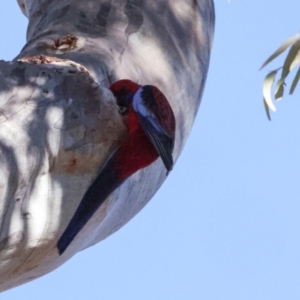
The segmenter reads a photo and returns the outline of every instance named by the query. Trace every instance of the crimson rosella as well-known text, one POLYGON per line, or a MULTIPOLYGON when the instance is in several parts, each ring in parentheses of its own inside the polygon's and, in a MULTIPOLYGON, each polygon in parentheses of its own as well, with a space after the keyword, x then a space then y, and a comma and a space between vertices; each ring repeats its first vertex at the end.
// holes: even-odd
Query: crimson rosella
POLYGON ((126 180, 130 176, 139 170, 150 165, 160 156, 167 170, 167 175, 173 166, 173 159, 172 154, 174 146, 175 132, 175 118, 171 107, 168 101, 162 92, 154 86, 148 85, 141 86, 129 80, 121 80, 111 84, 110 89, 115 97, 120 108, 120 112, 125 116, 126 124, 128 132, 124 141, 116 151, 109 158, 94 181, 86 192, 69 224, 57 243, 57 247, 60 255, 64 252, 79 232, 86 224, 110 194, 126 180))

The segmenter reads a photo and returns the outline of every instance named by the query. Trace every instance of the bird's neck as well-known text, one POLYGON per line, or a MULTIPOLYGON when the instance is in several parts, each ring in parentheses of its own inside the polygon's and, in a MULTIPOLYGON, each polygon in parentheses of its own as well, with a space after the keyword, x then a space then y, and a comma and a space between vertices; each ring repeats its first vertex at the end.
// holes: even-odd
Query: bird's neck
POLYGON ((130 103, 129 105, 127 119, 127 123, 128 133, 129 135, 134 133, 135 132, 140 128, 141 128, 141 125, 137 114, 134 110, 132 104, 130 103))
POLYGON ((137 115, 132 108, 130 104, 127 120, 128 124, 128 135, 124 143, 120 147, 115 154, 114 167, 117 171, 118 177, 122 180, 130 176, 137 171, 148 166, 156 160, 159 156, 156 150, 141 126, 137 115))

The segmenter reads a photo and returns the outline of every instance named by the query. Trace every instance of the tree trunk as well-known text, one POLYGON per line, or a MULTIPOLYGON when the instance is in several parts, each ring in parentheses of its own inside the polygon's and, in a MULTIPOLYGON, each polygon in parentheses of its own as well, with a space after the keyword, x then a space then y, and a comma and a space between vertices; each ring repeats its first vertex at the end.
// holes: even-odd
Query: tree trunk
POLYGON ((160 160, 133 175, 118 189, 111 194, 63 255, 59 256, 56 246, 57 241, 68 224, 85 192, 95 178, 101 166, 120 144, 126 135, 126 128, 114 98, 107 88, 115 80, 127 78, 138 83, 155 85, 167 96, 176 117, 176 141, 173 155, 176 160, 182 150, 195 118, 203 91, 208 68, 214 28, 214 11, 213 0, 88 0, 18 0, 22 10, 29 19, 27 43, 13 63, 0 61, 0 181, 0 214, 1 218, 0 245, 0 290, 5 290, 37 278, 55 269, 79 251, 102 240, 120 228, 145 206, 166 178, 165 168, 160 160))

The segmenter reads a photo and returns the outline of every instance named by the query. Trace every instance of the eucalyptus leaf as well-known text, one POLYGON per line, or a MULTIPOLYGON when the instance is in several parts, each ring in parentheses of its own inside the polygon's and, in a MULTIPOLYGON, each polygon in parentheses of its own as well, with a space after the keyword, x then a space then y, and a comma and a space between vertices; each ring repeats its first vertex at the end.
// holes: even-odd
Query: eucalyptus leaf
POLYGON ((275 90, 275 94, 277 94, 281 87, 284 83, 284 79, 282 78, 280 78, 277 83, 276 86, 275 90))
POLYGON ((292 94, 293 94, 294 91, 298 83, 300 76, 300 67, 299 67, 297 72, 293 80, 289 93, 292 94))
POLYGON ((261 70, 263 68, 278 56, 282 53, 290 46, 296 42, 300 37, 300 33, 297 33, 297 34, 293 36, 288 39, 282 44, 280 46, 263 64, 260 69, 261 70))
POLYGON ((300 64, 300 51, 299 49, 298 53, 295 58, 293 62, 290 67, 290 72, 298 65, 300 64))
POLYGON ((281 79, 283 79, 283 80, 287 77, 291 70, 291 67, 298 55, 300 48, 300 40, 298 40, 292 45, 285 60, 282 71, 281 79))
POLYGON ((266 113, 269 120, 270 122, 271 120, 271 119, 269 107, 264 97, 263 101, 266 113))
POLYGON ((284 92, 284 82, 283 82, 279 84, 276 90, 275 95, 275 100, 278 101, 282 99, 284 92))
POLYGON ((269 109, 270 109, 275 112, 276 110, 276 108, 273 103, 272 99, 271 90, 278 70, 273 70, 275 71, 270 72, 265 78, 263 85, 263 92, 264 100, 269 109))

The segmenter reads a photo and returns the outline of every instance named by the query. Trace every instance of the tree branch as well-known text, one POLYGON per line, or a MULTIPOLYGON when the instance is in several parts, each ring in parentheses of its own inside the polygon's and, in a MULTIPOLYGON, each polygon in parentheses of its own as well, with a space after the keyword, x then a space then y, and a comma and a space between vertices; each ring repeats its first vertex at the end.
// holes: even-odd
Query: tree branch
POLYGON ((159 159, 149 167, 136 173, 109 197, 63 255, 59 256, 56 247, 56 242, 67 225, 83 195, 94 179, 101 166, 120 144, 127 131, 114 98, 107 87, 117 79, 127 78, 138 83, 155 85, 166 95, 176 116, 176 140, 174 154, 175 161, 181 152, 195 118, 203 91, 208 68, 214 28, 214 9, 212 0, 187 1, 183 0, 92 0, 87 2, 71 0, 17 0, 29 21, 26 44, 14 62, 0 62, 0 155, 1 173, 0 214, 1 218, 0 245, 0 289, 5 290, 36 278, 58 267, 77 252, 102 240, 120 228, 144 207, 166 178, 163 164, 159 159))

